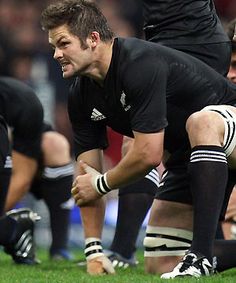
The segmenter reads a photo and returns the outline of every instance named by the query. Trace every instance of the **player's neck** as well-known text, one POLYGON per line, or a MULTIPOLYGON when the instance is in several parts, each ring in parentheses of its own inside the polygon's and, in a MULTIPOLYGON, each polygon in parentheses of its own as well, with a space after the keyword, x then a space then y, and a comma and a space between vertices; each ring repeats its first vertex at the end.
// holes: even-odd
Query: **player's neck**
POLYGON ((111 42, 102 42, 98 47, 97 45, 97 50, 95 51, 94 58, 94 62, 92 66, 90 67, 93 69, 91 69, 89 77, 90 77, 94 80, 101 86, 103 86, 111 61, 112 55, 113 41, 111 42))

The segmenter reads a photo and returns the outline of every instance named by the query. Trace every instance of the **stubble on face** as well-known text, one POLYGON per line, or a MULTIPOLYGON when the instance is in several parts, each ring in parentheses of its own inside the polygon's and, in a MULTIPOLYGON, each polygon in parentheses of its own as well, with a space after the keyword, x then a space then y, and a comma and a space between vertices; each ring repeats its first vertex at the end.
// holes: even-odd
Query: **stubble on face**
POLYGON ((49 31, 49 43, 54 50, 54 59, 58 61, 61 66, 62 71, 63 75, 63 78, 68 78, 79 74, 83 74, 85 71, 89 62, 89 58, 87 49, 82 48, 80 39, 76 36, 70 33, 67 26, 64 25, 56 28, 49 31))

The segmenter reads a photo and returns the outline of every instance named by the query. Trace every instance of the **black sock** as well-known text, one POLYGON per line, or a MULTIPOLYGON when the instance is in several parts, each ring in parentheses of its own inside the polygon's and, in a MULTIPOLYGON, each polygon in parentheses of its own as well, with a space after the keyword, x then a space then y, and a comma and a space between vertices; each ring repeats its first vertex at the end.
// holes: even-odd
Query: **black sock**
POLYGON ((193 196, 194 214, 193 239, 191 247, 191 251, 200 253, 207 257, 210 262, 212 261, 212 257, 213 243, 221 210, 227 184, 228 170, 227 162, 225 154, 222 148, 218 146, 198 146, 193 148, 190 160, 189 169, 191 184, 191 191, 193 196))
POLYGON ((214 245, 214 249, 213 253, 217 258, 217 271, 221 272, 222 271, 235 267, 236 267, 236 240, 215 240, 214 245))
POLYGON ((71 190, 73 178, 73 168, 72 163, 64 166, 58 167, 46 167, 44 171, 42 183, 41 188, 42 192, 42 196, 45 201, 50 213, 50 221, 52 238, 52 242, 50 250, 52 252, 56 250, 63 249, 67 248, 69 234, 70 222, 70 214, 72 207, 74 203, 71 197, 71 190))
POLYGON ((13 240, 14 242, 15 233, 17 225, 17 224, 16 220, 12 219, 13 218, 6 216, 4 216, 0 218, 0 232, 1 230, 0 237, 0 245, 4 246, 11 243, 13 240))
POLYGON ((114 238, 110 248, 114 252, 116 252, 128 259, 129 259, 133 256, 136 249, 136 242, 139 232, 140 228, 147 213, 152 204, 157 187, 154 183, 146 178, 144 178, 138 182, 121 189, 119 196, 118 215, 114 238), (144 193, 146 188, 147 193, 144 193))
POLYGON ((7 128, 1 116, 0 117, 0 136, 1 140, 0 147, 0 216, 3 214, 4 210, 5 202, 8 190, 12 166, 11 157, 10 159, 9 150, 10 152, 9 144, 7 128))
POLYGON ((6 198, 8 190, 11 174, 11 161, 10 157, 11 156, 7 157, 6 165, 1 171, 0 169, 0 217, 4 212, 4 210, 6 198), (8 166, 7 164, 9 164, 9 167, 6 166, 8 166))

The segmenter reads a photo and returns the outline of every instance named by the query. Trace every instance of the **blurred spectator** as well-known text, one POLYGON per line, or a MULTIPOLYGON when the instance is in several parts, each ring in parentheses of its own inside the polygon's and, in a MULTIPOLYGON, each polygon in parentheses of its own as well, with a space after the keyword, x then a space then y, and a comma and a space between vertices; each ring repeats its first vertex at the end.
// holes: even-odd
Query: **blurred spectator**
POLYGON ((236 13, 236 1, 234 0, 214 0, 218 14, 222 20, 227 22, 231 20, 235 17, 236 13))

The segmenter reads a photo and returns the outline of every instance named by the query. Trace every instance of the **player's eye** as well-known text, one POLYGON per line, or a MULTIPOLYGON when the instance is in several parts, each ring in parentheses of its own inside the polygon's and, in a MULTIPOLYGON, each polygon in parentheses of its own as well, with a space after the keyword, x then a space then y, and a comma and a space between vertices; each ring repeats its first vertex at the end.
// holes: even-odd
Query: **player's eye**
POLYGON ((231 68, 232 68, 236 69, 236 61, 232 61, 231 64, 231 68))
POLYGON ((68 46, 69 44, 69 42, 67 41, 64 41, 60 42, 59 46, 63 48, 68 46))

